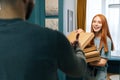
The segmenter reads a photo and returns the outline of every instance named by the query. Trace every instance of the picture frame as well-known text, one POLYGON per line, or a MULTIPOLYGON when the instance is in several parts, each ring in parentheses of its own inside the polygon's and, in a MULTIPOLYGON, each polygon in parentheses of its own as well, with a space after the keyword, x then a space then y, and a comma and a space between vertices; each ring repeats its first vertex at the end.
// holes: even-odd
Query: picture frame
POLYGON ((67 12, 67 32, 69 32, 73 31, 73 11, 68 9, 67 12))
POLYGON ((45 12, 46 16, 58 16, 58 0, 45 0, 45 12))
POLYGON ((45 21, 45 25, 46 27, 54 30, 58 30, 58 20, 59 22, 58 18, 46 18, 45 21))

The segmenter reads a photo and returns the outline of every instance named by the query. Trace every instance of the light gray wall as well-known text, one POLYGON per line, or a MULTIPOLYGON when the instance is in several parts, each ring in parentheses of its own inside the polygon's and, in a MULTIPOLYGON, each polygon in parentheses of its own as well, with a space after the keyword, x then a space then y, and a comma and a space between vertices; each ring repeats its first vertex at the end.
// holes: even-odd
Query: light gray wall
POLYGON ((63 7, 63 31, 66 36, 69 32, 67 32, 67 25, 68 27, 67 22, 68 22, 67 19, 67 11, 68 9, 73 11, 73 28, 75 31, 76 21, 76 0, 63 0, 63 4, 64 2, 63 7))

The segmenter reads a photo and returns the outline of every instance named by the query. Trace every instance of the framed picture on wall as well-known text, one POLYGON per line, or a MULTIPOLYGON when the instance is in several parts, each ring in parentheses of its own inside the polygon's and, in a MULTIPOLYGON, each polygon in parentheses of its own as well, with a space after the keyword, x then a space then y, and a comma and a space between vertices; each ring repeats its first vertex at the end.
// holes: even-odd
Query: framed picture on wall
POLYGON ((45 10, 46 16, 58 16, 58 0, 45 0, 45 10))
POLYGON ((45 25, 46 27, 54 30, 58 30, 58 18, 46 18, 45 21, 45 25))
POLYGON ((73 11, 68 9, 67 12, 67 32, 69 32, 73 31, 73 11))

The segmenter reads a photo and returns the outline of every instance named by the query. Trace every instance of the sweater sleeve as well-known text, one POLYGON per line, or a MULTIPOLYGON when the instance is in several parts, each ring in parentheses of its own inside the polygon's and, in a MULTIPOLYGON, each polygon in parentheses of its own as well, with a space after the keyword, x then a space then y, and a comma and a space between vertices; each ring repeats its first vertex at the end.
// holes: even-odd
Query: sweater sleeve
POLYGON ((57 46, 58 44, 57 48, 58 58, 58 63, 59 69, 60 69, 65 73, 70 76, 76 77, 80 77, 85 75, 86 69, 87 64, 86 63, 85 56, 82 54, 84 54, 80 49, 78 46, 75 51, 67 39, 62 33, 58 33, 57 36, 57 46), (77 55, 75 54, 78 53, 77 55))

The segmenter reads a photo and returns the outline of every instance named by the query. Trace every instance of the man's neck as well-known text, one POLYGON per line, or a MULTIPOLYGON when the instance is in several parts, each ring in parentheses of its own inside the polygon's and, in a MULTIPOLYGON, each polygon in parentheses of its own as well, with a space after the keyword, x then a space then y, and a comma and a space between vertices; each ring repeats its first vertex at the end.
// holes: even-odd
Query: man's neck
POLYGON ((21 11, 17 11, 11 8, 12 7, 8 7, 6 8, 1 8, 0 13, 0 19, 8 19, 19 18, 24 19, 24 16, 22 12, 21 11), (20 13, 21 13, 21 14, 20 15, 20 13))

